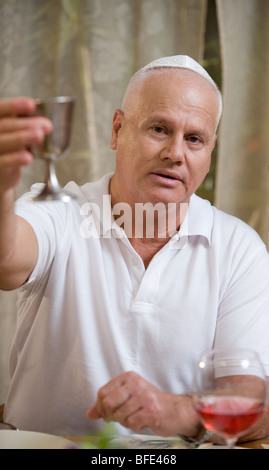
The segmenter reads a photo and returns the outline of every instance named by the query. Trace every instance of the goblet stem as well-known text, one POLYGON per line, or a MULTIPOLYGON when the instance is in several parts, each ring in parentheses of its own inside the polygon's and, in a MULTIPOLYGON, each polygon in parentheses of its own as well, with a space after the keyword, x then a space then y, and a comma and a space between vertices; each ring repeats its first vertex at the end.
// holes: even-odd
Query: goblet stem
POLYGON ((47 183, 46 183, 48 187, 51 191, 55 191, 60 189, 60 187, 56 174, 54 162, 50 160, 48 160, 47 171, 47 183))
POLYGON ((36 201, 43 201, 60 200, 64 202, 68 202, 75 197, 63 189, 62 189, 58 181, 56 174, 54 162, 51 160, 46 160, 47 166, 47 173, 46 182, 44 187, 40 194, 33 200, 36 201))
POLYGON ((226 439, 226 443, 229 449, 233 449, 237 441, 237 438, 228 438, 230 439, 226 439))

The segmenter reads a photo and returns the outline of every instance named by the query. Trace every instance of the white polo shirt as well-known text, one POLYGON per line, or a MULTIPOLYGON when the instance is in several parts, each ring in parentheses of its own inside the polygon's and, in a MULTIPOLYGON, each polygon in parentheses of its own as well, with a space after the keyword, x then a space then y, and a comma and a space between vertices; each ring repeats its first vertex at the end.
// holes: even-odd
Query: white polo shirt
MULTIPOLYGON (((79 187, 71 182, 68 186, 77 196, 77 202, 68 203, 30 203, 22 199, 17 204, 17 213, 30 222, 36 232, 39 248, 38 262, 27 284, 20 289, 18 303, 18 325, 10 356, 11 385, 6 402, 5 419, 21 429, 71 435, 95 431, 102 421, 89 421, 84 414, 96 399, 97 390, 115 376, 132 369, 164 391, 180 394, 190 394, 194 366, 203 351, 214 346, 233 346, 253 348, 259 352, 269 376, 269 257, 264 245, 254 230, 241 221, 218 210, 196 196, 192 196, 187 217, 181 229, 154 257, 146 270, 140 257, 132 247, 124 233, 117 225, 109 231, 107 221, 111 216, 111 209, 105 208, 108 217, 101 225, 102 236, 86 236, 94 227, 93 217, 88 217, 91 202, 93 212, 102 207, 103 195, 108 195, 109 174, 99 181, 79 187)), ((130 432, 119 425, 120 432, 130 432)))

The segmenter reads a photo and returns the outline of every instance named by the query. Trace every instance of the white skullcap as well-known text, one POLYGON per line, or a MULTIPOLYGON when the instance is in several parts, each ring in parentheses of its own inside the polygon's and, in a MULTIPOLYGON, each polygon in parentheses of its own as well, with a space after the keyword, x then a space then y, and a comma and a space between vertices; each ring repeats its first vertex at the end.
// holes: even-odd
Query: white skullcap
POLYGON ((207 72, 200 64, 190 57, 186 55, 175 55, 177 56, 172 56, 160 58, 153 61, 148 64, 141 69, 142 70, 160 67, 172 67, 183 68, 194 71, 202 76, 215 86, 215 82, 213 80, 207 72))

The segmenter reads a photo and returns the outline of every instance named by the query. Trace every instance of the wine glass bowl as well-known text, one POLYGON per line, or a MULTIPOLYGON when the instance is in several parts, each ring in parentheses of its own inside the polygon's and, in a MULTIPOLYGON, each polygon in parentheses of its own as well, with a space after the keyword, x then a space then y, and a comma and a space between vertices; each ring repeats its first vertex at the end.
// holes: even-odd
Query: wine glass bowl
POLYGON ((36 109, 34 115, 46 117, 52 121, 53 125, 53 129, 51 133, 45 136, 43 143, 39 146, 32 149, 33 154, 36 158, 40 158, 46 161, 47 167, 47 173, 45 185, 41 193, 33 201, 61 200, 67 203, 73 196, 63 189, 60 185, 57 178, 55 170, 54 163, 66 157, 70 147, 71 133, 73 114, 75 102, 74 98, 66 96, 58 96, 60 97, 49 98, 44 100, 36 99, 36 109))
POLYGON ((194 405, 197 412, 205 429, 211 431, 225 439, 228 446, 232 449, 238 438, 248 433, 266 411, 267 403, 267 386, 266 377, 259 356, 253 351, 232 348, 230 349, 216 349, 205 353, 201 358, 195 372, 192 393, 194 405))

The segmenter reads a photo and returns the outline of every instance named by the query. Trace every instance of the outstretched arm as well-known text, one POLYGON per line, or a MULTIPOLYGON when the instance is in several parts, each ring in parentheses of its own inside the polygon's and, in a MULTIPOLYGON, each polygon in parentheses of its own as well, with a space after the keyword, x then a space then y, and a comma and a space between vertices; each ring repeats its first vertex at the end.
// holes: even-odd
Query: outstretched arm
POLYGON ((51 132, 53 126, 47 119, 38 117, 31 117, 35 108, 35 101, 29 98, 18 98, 10 100, 0 100, 0 289, 15 289, 25 282, 31 273, 36 263, 38 252, 37 240, 31 226, 23 219, 16 216, 14 212, 14 189, 20 180, 23 167, 31 163, 33 158, 29 148, 40 145, 47 133, 51 132))

